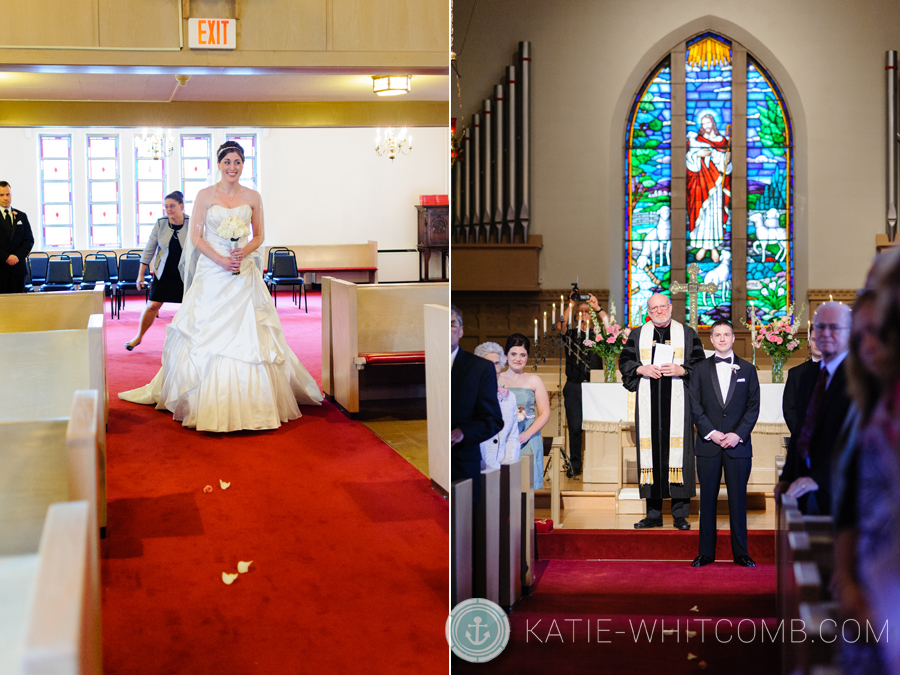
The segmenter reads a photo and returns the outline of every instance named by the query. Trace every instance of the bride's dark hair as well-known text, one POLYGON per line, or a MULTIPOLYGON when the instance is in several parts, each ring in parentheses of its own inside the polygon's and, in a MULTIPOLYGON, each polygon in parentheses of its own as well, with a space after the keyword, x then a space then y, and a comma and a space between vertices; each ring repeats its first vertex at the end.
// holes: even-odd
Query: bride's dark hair
POLYGON ((244 160, 244 150, 240 144, 235 141, 227 141, 219 147, 217 154, 217 162, 221 162, 226 155, 231 152, 236 152, 240 157, 243 162, 244 160))

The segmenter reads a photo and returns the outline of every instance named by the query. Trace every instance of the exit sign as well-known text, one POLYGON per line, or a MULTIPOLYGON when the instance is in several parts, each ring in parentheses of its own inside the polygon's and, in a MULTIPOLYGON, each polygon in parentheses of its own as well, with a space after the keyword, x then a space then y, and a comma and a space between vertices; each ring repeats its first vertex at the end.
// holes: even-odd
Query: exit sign
POLYGON ((231 50, 236 49, 236 19, 207 19, 189 18, 189 49, 208 49, 231 50))

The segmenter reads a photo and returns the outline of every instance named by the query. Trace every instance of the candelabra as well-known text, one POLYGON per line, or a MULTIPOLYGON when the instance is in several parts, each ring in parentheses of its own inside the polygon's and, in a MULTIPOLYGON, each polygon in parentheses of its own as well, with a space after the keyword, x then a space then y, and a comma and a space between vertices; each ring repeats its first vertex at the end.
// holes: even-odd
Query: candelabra
POLYGON ((399 152, 407 156, 412 149, 412 135, 408 136, 405 128, 401 130, 399 136, 395 136, 394 128, 388 128, 384 139, 381 138, 381 129, 377 131, 375 152, 378 156, 382 156, 387 153, 392 161, 399 152))

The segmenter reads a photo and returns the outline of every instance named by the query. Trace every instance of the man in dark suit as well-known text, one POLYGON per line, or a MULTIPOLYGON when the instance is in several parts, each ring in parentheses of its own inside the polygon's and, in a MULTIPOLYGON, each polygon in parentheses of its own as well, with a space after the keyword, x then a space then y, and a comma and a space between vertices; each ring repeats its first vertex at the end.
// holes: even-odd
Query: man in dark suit
POLYGON ((821 304, 814 315, 814 326, 817 344, 822 354, 820 368, 807 370, 798 382, 797 401, 798 430, 792 434, 783 470, 775 490, 775 498, 779 499, 782 492, 798 499, 800 510, 807 514, 831 514, 831 486, 832 459, 840 449, 835 447, 850 406, 844 362, 848 351, 851 316, 850 308, 836 301, 821 304))
POLYGON ((27 271, 26 260, 34 244, 34 239, 27 216, 21 211, 11 208, 11 188, 8 182, 0 180, 0 293, 20 293, 25 291, 24 282, 27 271))
POLYGON ((699 554, 691 565, 695 567, 704 566, 715 561, 717 501, 723 468, 728 497, 733 563, 746 567, 756 567, 747 550, 746 492, 752 462, 751 434, 759 416, 760 404, 760 389, 756 370, 751 364, 735 355, 732 349, 735 338, 732 325, 728 321, 719 320, 712 324, 711 339, 716 354, 696 365, 690 380, 691 412, 697 435, 694 447, 700 484, 700 515, 699 554))
POLYGON ((822 356, 816 345, 814 327, 810 326, 808 339, 810 350, 810 359, 799 365, 792 368, 788 371, 784 389, 782 407, 785 422, 791 434, 799 432, 798 426, 802 420, 797 419, 797 392, 799 388, 799 383, 805 373, 809 370, 817 371, 819 367, 822 356))
POLYGON ((468 478, 473 480, 473 500, 477 502, 480 491, 480 468, 481 464, 480 443, 492 437, 502 429, 503 421, 497 394, 497 377, 494 364, 486 359, 478 357, 459 348, 459 340, 463 335, 462 315, 455 306, 451 306, 451 482, 468 478))

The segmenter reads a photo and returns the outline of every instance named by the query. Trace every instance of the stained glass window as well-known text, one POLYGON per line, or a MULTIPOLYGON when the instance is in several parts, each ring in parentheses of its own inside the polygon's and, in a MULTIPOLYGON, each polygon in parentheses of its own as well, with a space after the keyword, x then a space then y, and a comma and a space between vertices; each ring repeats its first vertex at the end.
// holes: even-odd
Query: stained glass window
POLYGON ((43 246, 47 248, 62 248, 69 249, 74 247, 73 230, 72 165, 72 135, 60 135, 56 136, 42 135, 39 137, 40 153, 41 199, 41 218, 43 246))
MULTIPOLYGON (((723 36, 705 32, 684 43, 685 49, 671 52, 653 69, 638 92, 626 126, 625 302, 630 326, 640 325, 645 321, 648 296, 657 292, 668 295, 672 271, 672 241, 684 246, 684 267, 696 263, 700 268, 700 282, 716 284, 717 292, 699 294, 699 326, 709 326, 719 317, 738 322, 732 304, 733 290, 746 291, 748 307, 752 304, 757 319, 765 321, 784 315, 792 300, 792 150, 790 120, 785 103, 773 79, 758 61, 739 46, 742 67, 746 58, 746 77, 734 78, 735 44, 723 36), (746 148, 738 159, 732 156, 734 118, 746 126, 746 148), (672 141, 671 120, 683 117, 685 138, 672 141), (746 276, 733 277, 734 255, 746 256, 746 276), (684 78, 673 81, 672 58, 684 59, 684 78), (746 200, 732 200, 732 185, 746 183, 746 200), (746 250, 734 251, 732 241, 746 237, 746 250), (673 154, 685 168, 672 178, 673 154), (683 98, 671 94, 683 88, 683 98)), ((685 282, 683 270, 675 280, 685 282)))
POLYGON ((756 61, 748 56, 747 75, 747 287, 748 305, 760 321, 769 322, 773 317, 784 316, 792 302, 793 275, 792 238, 792 149, 790 121, 781 95, 773 81, 756 61))
POLYGON ((732 63, 730 42, 712 34, 704 34, 687 43, 685 72, 686 154, 686 198, 687 202, 686 265, 697 263, 700 268, 700 278, 704 284, 715 283, 718 289, 716 293, 703 293, 698 297, 699 325, 710 325, 717 319, 729 319, 731 315, 731 191, 732 63))
POLYGON ((135 182, 136 186, 135 217, 137 233, 137 244, 141 246, 145 245, 157 220, 165 215, 164 203, 165 187, 167 172, 167 160, 164 156, 154 160, 152 151, 144 144, 135 142, 135 182))
POLYGON ((118 136, 101 136, 87 135, 88 159, 88 193, 89 201, 88 220, 90 231, 90 247, 119 247, 121 242, 120 231, 120 206, 118 136))
POLYGON ((627 183, 626 228, 626 287, 629 301, 627 307, 630 325, 643 323, 647 300, 655 291, 668 293, 671 265, 671 76, 668 58, 659 65, 643 87, 631 111, 628 133, 625 174, 627 183))
POLYGON ((181 135, 181 161, 182 193, 184 194, 185 214, 190 215, 191 209, 196 198, 197 193, 206 186, 211 171, 211 136, 207 134, 181 135))

